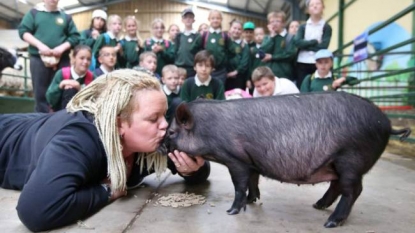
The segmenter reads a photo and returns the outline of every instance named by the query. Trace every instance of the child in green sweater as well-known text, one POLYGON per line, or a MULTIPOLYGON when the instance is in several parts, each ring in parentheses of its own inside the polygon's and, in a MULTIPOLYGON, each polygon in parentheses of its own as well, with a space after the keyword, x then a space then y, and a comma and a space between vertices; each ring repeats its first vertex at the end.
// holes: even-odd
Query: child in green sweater
POLYGON ((91 58, 91 50, 89 46, 85 45, 79 45, 74 48, 72 55, 73 63, 72 67, 65 67, 57 71, 46 93, 46 99, 52 110, 57 111, 65 108, 67 104, 70 100, 82 87, 87 85, 93 81, 95 77, 88 69, 90 64, 91 58))
POLYGON ((99 9, 95 10, 94 10, 92 14, 92 18, 89 29, 87 29, 81 32, 81 35, 80 44, 87 45, 91 48, 93 48, 93 46, 96 40, 99 36, 107 31, 107 26, 106 28, 107 20, 107 15, 105 11, 99 9))
POLYGON ((145 40, 144 51, 151 51, 156 54, 157 58, 157 67, 155 73, 161 74, 162 68, 166 65, 170 64, 174 64, 174 46, 170 41, 163 39, 163 35, 165 31, 165 26, 161 18, 157 18, 152 22, 151 27, 152 37, 145 40))
POLYGON ((313 74, 306 76, 301 86, 300 92, 308 92, 331 91, 336 90, 340 87, 345 84, 352 85, 358 84, 359 82, 356 78, 352 77, 342 77, 338 78, 332 74, 331 70, 333 63, 333 55, 328 49, 323 49, 318 51, 315 55, 316 65, 317 70, 313 74))
POLYGON ((139 57, 140 55, 144 50, 142 46, 142 41, 139 35, 138 24, 137 19, 133 16, 127 16, 124 20, 124 30, 126 31, 127 35, 121 41, 122 46, 122 50, 124 55, 123 57, 125 62, 125 68, 133 68, 133 67, 138 65, 139 63, 139 57))
POLYGON ((194 100, 201 96, 207 99, 214 99, 223 100, 225 99, 224 92, 224 87, 223 83, 219 80, 211 76, 215 62, 214 57, 207 50, 202 50, 195 55, 195 63, 194 68, 196 71, 195 77, 190 78, 186 79, 186 80, 181 88, 180 96, 183 101, 189 102, 194 100))
POLYGON ((167 108, 166 117, 167 122, 170 122, 174 114, 175 110, 177 106, 181 101, 179 95, 179 86, 178 88, 179 80, 178 70, 177 66, 173 65, 170 64, 163 67, 162 72, 162 81, 163 85, 162 88, 167 98, 168 110, 167 108))
POLYGON ((117 68, 124 68, 123 61, 123 51, 121 43, 118 38, 122 28, 122 20, 120 16, 116 15, 110 15, 108 18, 107 28, 109 28, 107 32, 100 35, 97 39, 92 50, 95 61, 94 67, 90 67, 90 70, 93 71, 100 66, 98 59, 100 50, 104 46, 110 46, 114 47, 117 54, 117 62, 115 66, 117 68))
POLYGON ((58 8, 58 1, 43 0, 44 2, 38 4, 24 16, 18 28, 20 38, 29 43, 30 69, 34 91, 35 107, 35 112, 49 112, 50 110, 45 95, 57 69, 70 65, 69 56, 70 49, 79 43, 79 33, 71 17, 58 8))

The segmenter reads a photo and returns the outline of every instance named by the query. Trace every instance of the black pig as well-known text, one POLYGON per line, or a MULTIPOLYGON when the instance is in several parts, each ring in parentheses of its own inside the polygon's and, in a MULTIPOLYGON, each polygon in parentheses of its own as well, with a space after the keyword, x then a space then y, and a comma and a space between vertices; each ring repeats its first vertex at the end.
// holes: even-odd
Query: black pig
MULTIPOLYGON (((17 64, 17 57, 18 55, 16 50, 7 49, 0 47, 0 72, 4 69, 8 67, 11 67, 18 70, 21 70, 22 68, 21 66, 17 64)), ((1 73, 0 76, 1 78, 1 73)))
POLYGON ((313 205, 315 209, 326 209, 341 195, 340 201, 332 214, 324 225, 326 227, 335 227, 342 224, 347 218, 354 203, 362 191, 362 178, 373 166, 384 150, 391 134, 404 134, 401 138, 405 138, 411 133, 410 129, 392 130, 390 121, 382 111, 368 100, 354 95, 338 92, 330 92, 269 97, 226 101, 200 100, 179 105, 176 111, 176 115, 166 135, 165 146, 170 150, 178 149, 192 155, 200 155, 206 159, 223 164, 228 167, 235 189, 235 199, 228 213, 236 214, 248 203, 252 203, 261 197, 258 187, 259 175, 285 182, 299 184, 312 184, 327 181, 331 182, 329 188, 322 198, 313 205))

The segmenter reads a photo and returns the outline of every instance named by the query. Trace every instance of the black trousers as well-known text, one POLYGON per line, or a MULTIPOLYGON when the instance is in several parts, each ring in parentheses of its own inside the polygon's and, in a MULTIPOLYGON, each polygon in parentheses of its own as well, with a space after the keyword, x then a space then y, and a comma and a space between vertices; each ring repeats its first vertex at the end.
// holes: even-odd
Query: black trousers
POLYGON ((296 75, 297 79, 296 80, 296 84, 299 90, 301 87, 301 85, 304 79, 307 75, 313 74, 316 70, 316 66, 315 64, 301 63, 297 63, 296 68, 296 75))
POLYGON ((39 56, 30 56, 30 69, 32 81, 34 97, 35 101, 35 107, 34 111, 37 112, 49 113, 50 109, 45 96, 47 90, 49 86, 52 81, 56 71, 64 67, 70 66, 69 55, 63 55, 56 69, 50 68, 45 67, 43 62, 39 56))

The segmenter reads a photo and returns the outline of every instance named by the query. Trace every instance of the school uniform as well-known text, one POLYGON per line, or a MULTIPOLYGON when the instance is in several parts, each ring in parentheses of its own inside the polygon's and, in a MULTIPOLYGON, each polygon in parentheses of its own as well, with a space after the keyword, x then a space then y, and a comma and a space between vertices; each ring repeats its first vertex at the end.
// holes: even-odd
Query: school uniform
POLYGON ((178 34, 175 39, 175 65, 182 68, 186 69, 187 73, 187 78, 192 77, 196 74, 195 70, 194 69, 194 58, 195 54, 192 53, 192 47, 195 42, 196 38, 198 34, 196 30, 193 30, 189 31, 185 31, 181 33, 178 34))
POLYGON ((102 75, 106 74, 112 71, 113 70, 108 70, 102 65, 99 66, 101 67, 96 68, 94 72, 94 74, 97 78, 98 77, 102 75))
POLYGON ((227 77, 225 84, 225 91, 237 88, 244 90, 246 86, 247 76, 249 65, 249 46, 240 39, 232 41, 230 49, 235 55, 229 60, 227 72, 231 72, 235 70, 238 72, 237 77, 227 77))
POLYGON ((174 116, 175 110, 178 105, 181 101, 180 96, 180 89, 178 88, 174 91, 169 90, 166 85, 163 85, 162 89, 166 96, 167 100, 168 108, 165 116, 168 123, 170 123, 170 122, 174 116))
POLYGON ((211 76, 216 78, 220 80, 225 84, 227 72, 226 68, 228 64, 229 59, 235 55, 230 49, 232 41, 229 37, 226 32, 222 32, 222 29, 217 29, 209 28, 208 32, 197 37, 195 44, 193 46, 192 50, 194 54, 204 49, 210 52, 213 56, 215 60, 215 65, 214 70, 211 75, 211 76))
MULTIPOLYGON (((119 41, 112 32, 108 31, 107 32, 102 34, 97 38, 93 48, 92 51, 93 55, 96 60, 96 67, 100 66, 100 64, 98 60, 99 54, 100 49, 105 46, 107 46, 116 47, 119 42, 119 41)), ((123 58, 118 51, 117 56, 117 61, 115 65, 115 68, 120 68, 124 67, 120 64, 123 64, 123 58)))
POLYGON ((288 34, 285 28, 282 32, 272 37, 264 44, 263 44, 262 48, 265 53, 271 54, 272 57, 270 61, 265 63, 273 72, 275 76, 289 79, 293 81, 295 78, 293 75, 293 71, 292 62, 295 58, 296 54, 296 49, 292 40, 288 41, 287 38, 288 34))
MULTIPOLYGON (((78 44, 80 35, 70 15, 68 15, 59 9, 51 12, 46 9, 44 3, 41 3, 36 5, 32 10, 25 14, 18 28, 19 37, 23 40, 24 33, 29 33, 39 40, 47 46, 52 49, 66 42, 67 42, 73 47, 78 44)), ((36 47, 29 44, 28 51, 30 58, 30 69, 32 80, 35 103, 35 112, 49 112, 49 107, 45 95, 48 88, 57 70, 70 65, 69 55, 70 50, 65 51, 61 56, 58 64, 54 67, 46 67, 42 60, 36 47)))
POLYGON ((248 76, 250 80, 252 77, 252 73, 257 67, 266 65, 266 63, 262 62, 263 57, 260 56, 261 53, 263 53, 263 51, 261 48, 261 44, 255 44, 255 46, 251 47, 250 50, 250 60, 249 71, 248 76))
MULTIPOLYGON (((315 71, 312 75, 308 75, 304 80, 301 86, 301 92, 312 92, 331 91, 335 91, 332 87, 333 82, 337 79, 339 79, 335 76, 333 76, 332 72, 329 72, 326 76, 322 77, 323 76, 319 75, 318 71, 315 71)), ((354 85, 360 82, 355 77, 347 76, 345 81, 342 85, 348 84, 349 85, 354 85)))
POLYGON ((196 99, 201 96, 204 96, 204 98, 209 99, 225 100, 224 91, 224 87, 223 83, 219 80, 210 76, 206 81, 202 83, 197 76, 185 80, 181 88, 180 97, 183 101, 188 102, 192 101, 196 99))
POLYGON ((164 66, 170 64, 174 64, 174 55, 175 57, 174 49, 175 49, 173 44, 169 41, 164 39, 160 39, 153 37, 151 38, 150 38, 145 41, 144 50, 147 51, 152 51, 154 45, 156 44, 160 45, 163 49, 163 50, 156 53, 157 59, 157 64, 156 73, 161 74, 164 66))
MULTIPOLYGON (((58 88, 60 84, 64 79, 64 75, 62 69, 57 71, 46 93, 46 98, 51 108, 55 111, 62 110, 60 109, 64 108, 69 101, 78 90, 74 90, 68 91, 70 93, 65 93, 64 99, 63 96, 66 90, 58 88)), ((86 85, 95 78, 92 73, 88 75, 93 78, 90 80, 86 80, 86 74, 78 75, 75 71, 73 65, 70 69, 70 75, 69 79, 75 80, 82 86, 86 85)), ((89 72, 91 71, 86 71, 89 72)))
POLYGON ((139 57, 140 55, 144 50, 139 44, 138 38, 132 38, 128 36, 125 36, 125 38, 121 40, 122 47, 123 51, 123 57, 125 62, 124 67, 127 68, 133 68, 134 66, 138 66, 139 62, 139 57))
POLYGON ((316 52, 321 49, 327 49, 331 40, 332 30, 331 26, 322 19, 315 25, 309 18, 306 23, 300 26, 294 39, 294 43, 299 51, 297 59, 297 86, 300 87, 303 80, 307 75, 310 75, 316 71, 315 61, 314 57, 316 52), (319 39, 322 43, 317 43, 319 39))

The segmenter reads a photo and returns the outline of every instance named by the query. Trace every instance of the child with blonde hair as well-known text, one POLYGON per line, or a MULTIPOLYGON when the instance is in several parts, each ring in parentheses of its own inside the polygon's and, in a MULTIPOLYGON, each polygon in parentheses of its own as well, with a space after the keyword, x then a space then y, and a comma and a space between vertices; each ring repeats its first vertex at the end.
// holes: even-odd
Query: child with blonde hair
POLYGON ((179 87, 178 89, 179 79, 178 70, 177 66, 173 65, 167 65, 163 67, 162 72, 162 81, 163 85, 162 87, 163 91, 166 95, 168 108, 166 114, 166 118, 167 122, 170 122, 174 114, 175 108, 177 107, 177 103, 181 102, 179 94, 179 87))
POLYGON ((227 68, 229 58, 233 57, 234 53, 231 49, 232 42, 227 33, 222 30, 222 21, 223 17, 221 12, 217 10, 211 10, 208 17, 210 24, 208 31, 201 34, 201 36, 197 38, 192 48, 192 52, 195 54, 199 51, 206 50, 213 55, 215 61, 215 65, 214 70, 212 73, 212 77, 219 79, 224 85, 227 77, 227 68))
POLYGON ((165 65, 174 63, 174 46, 170 41, 163 39, 163 37, 165 30, 165 26, 162 19, 156 18, 151 25, 151 29, 152 37, 145 40, 144 51, 151 51, 156 54, 157 58, 157 67, 155 73, 161 74, 162 69, 165 65))
POLYGON ((123 57, 123 51, 121 43, 119 39, 120 34, 122 29, 122 20, 120 16, 116 15, 110 15, 108 18, 107 25, 108 31, 100 35, 97 39, 92 50, 93 51, 93 55, 90 68, 91 72, 96 70, 94 69, 100 66, 99 60, 98 62, 99 53, 102 47, 107 46, 113 46, 117 54, 117 62, 115 66, 117 68, 122 68, 121 64, 123 60, 122 55, 123 57))
POLYGON ((124 20, 123 24, 125 33, 126 33, 125 37, 121 41, 124 61, 125 63, 124 68, 132 68, 138 65, 139 61, 139 56, 144 50, 142 46, 142 40, 139 35, 139 28, 138 30, 139 23, 135 17, 136 16, 127 16, 124 20))

